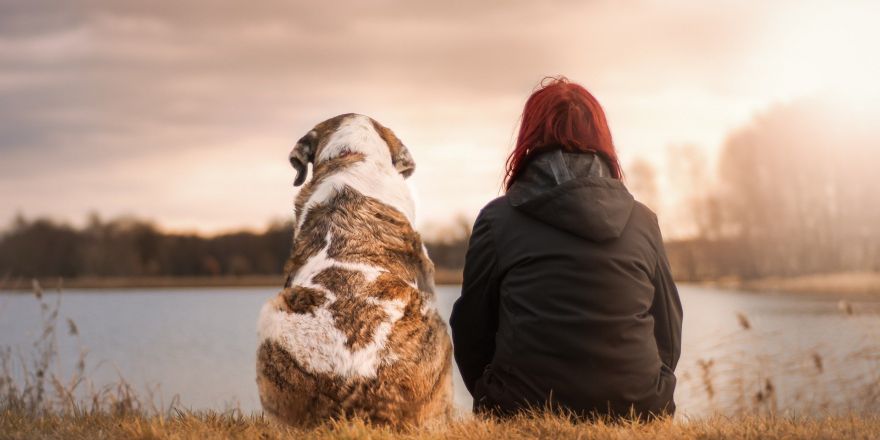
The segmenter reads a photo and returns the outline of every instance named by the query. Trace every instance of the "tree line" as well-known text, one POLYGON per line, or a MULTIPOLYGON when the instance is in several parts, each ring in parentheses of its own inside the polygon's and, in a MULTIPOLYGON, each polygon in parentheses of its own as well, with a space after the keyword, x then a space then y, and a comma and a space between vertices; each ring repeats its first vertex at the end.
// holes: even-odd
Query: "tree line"
MULTIPOLYGON (((29 220, 19 215, 0 237, 0 278, 91 277, 198 276, 277 275, 281 273, 291 248, 293 226, 291 222, 274 222, 263 232, 236 232, 210 236, 164 232, 150 221, 126 217, 103 222, 97 215, 92 215, 86 226, 79 228, 44 218, 29 220)), ((456 229, 445 231, 440 239, 425 242, 436 266, 451 270, 458 270, 462 268, 469 228, 459 225, 456 229)))

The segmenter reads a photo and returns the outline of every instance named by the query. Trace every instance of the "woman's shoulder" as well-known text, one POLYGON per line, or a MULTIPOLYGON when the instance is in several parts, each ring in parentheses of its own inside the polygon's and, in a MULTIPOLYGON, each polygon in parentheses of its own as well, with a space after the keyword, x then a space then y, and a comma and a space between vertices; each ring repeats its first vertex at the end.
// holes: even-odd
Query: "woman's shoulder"
POLYGON ((662 234, 657 214, 646 205, 637 201, 634 204, 629 223, 636 231, 641 231, 641 235, 646 237, 656 252, 663 246, 663 241, 662 234))
POLYGON ((630 217, 635 216, 649 223, 656 225, 658 222, 658 218, 655 212, 646 205, 639 201, 635 199, 630 217))
POLYGON ((490 201, 480 210, 476 220, 478 222, 493 222, 508 217, 513 209, 508 200, 507 195, 501 195, 490 201))
POLYGON ((510 207, 507 196, 506 194, 497 197, 490 201, 482 208, 481 212, 496 212, 510 207))

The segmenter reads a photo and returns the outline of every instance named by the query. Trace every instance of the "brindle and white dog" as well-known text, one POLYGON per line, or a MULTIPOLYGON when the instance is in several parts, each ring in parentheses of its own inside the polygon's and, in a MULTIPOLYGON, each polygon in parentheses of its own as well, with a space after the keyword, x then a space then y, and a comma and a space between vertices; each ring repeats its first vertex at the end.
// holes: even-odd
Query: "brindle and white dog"
POLYGON ((445 324, 435 308, 433 286, 433 266, 413 225, 414 201, 404 179, 412 174, 415 165, 408 151, 392 131, 364 115, 344 114, 322 122, 300 139, 289 158, 297 173, 294 185, 305 182, 307 164, 313 163, 313 178, 299 193, 295 202, 296 220, 292 253, 285 269, 288 277, 284 289, 263 307, 258 323, 260 342, 257 359, 257 380, 263 410, 282 421, 297 426, 313 425, 330 418, 357 417, 378 423, 401 427, 441 422, 452 414, 451 345, 445 324))

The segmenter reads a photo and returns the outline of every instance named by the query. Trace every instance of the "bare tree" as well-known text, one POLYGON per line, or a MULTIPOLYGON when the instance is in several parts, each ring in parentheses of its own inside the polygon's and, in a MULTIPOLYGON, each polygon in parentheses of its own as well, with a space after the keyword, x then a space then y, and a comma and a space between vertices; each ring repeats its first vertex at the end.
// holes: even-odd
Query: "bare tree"
POLYGON ((656 212, 657 212, 660 206, 659 193, 657 185, 657 180, 655 168, 651 163, 644 159, 638 158, 630 165, 626 174, 628 188, 638 200, 656 212))

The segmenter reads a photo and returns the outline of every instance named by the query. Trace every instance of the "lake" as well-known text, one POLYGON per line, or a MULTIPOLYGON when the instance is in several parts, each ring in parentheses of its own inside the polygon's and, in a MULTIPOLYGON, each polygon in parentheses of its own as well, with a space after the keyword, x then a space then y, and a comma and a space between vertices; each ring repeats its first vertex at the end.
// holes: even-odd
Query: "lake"
MULTIPOLYGON (((682 358, 678 369, 679 383, 676 394, 680 414, 699 416, 714 411, 730 413, 752 408, 795 409, 802 412, 861 409, 862 399, 880 401, 880 301, 866 300, 841 303, 834 296, 772 295, 730 291, 701 286, 679 285, 685 314, 682 358)), ((96 386, 115 382, 120 376, 140 390, 154 389, 159 402, 178 394, 184 407, 219 409, 240 408, 246 412, 260 409, 255 383, 256 318, 263 302, 277 291, 271 288, 189 288, 185 289, 65 290, 61 298, 58 339, 62 373, 69 372, 83 349, 88 350, 88 376, 96 386), (75 321, 79 336, 68 335, 67 318, 75 321)), ((0 295, 0 343, 28 359, 42 330, 39 304, 32 294, 10 293, 0 295)), ((459 291, 457 286, 439 286, 437 295, 440 311, 447 319, 459 291)), ((471 399, 456 373, 456 403, 462 410, 469 411, 471 399)), ((45 294, 47 302, 58 300, 58 294, 45 294)))

